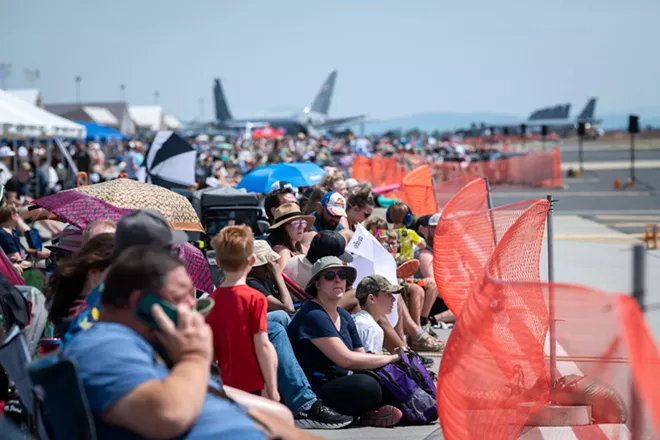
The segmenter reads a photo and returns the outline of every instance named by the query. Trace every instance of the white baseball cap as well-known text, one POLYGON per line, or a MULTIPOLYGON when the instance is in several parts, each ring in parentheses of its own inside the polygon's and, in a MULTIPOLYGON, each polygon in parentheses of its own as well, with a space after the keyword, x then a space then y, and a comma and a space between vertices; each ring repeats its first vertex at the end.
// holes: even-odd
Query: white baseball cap
POLYGON ((441 213, 437 213, 433 215, 432 215, 428 222, 428 225, 431 226, 437 226, 441 217, 441 213))
POLYGON ((344 198, 340 193, 334 192, 327 192, 321 201, 322 206, 325 207, 332 216, 339 217, 337 216, 345 217, 347 216, 346 211, 346 202, 344 198))
POLYGON ((11 157, 15 156, 15 152, 8 146, 5 145, 5 146, 0 147, 0 157, 11 157))

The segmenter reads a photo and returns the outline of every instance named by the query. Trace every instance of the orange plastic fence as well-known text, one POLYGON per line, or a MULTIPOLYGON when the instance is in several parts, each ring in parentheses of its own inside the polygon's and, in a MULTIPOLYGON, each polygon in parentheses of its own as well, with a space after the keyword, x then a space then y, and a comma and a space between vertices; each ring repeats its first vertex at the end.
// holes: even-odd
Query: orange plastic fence
POLYGON ((442 211, 452 198, 468 184, 473 181, 480 179, 474 176, 463 176, 456 179, 442 182, 434 182, 435 195, 435 199, 438 207, 438 211, 442 211))
POLYGON ((487 177, 492 184, 530 187, 559 188, 563 187, 563 180, 561 170, 561 155, 557 148, 550 152, 531 153, 526 155, 490 161, 470 162, 443 162, 434 164, 434 177, 437 182, 465 176, 487 177))
MULTIPOLYGON (((528 208, 543 202, 536 200, 522 201, 487 210, 485 181, 479 180, 471 183, 454 197, 445 208, 434 235, 433 252, 434 276, 439 293, 451 311, 458 316, 461 312, 464 303, 474 284, 478 282, 496 245, 508 230, 528 208)), ((521 262, 526 270, 535 274, 534 280, 540 281, 540 250, 538 254, 526 255, 526 260, 521 262)), ((542 232, 546 220, 540 217, 538 225, 542 232)))
POLYGON ((430 165, 424 165, 408 173, 403 180, 402 190, 408 205, 413 213, 417 215, 431 215, 439 211, 435 200, 435 190, 433 185, 432 172, 430 165))
MULTIPOLYGON (((449 440, 487 439, 500 440, 518 438, 530 416, 549 401, 563 396, 555 392, 551 393, 549 354, 549 301, 552 296, 555 312, 557 363, 554 367, 558 377, 575 375, 608 387, 614 399, 619 399, 625 409, 621 415, 606 397, 597 398, 592 405, 594 423, 614 423, 627 421, 630 408, 630 383, 634 380, 640 396, 643 415, 641 438, 657 438, 653 432, 660 432, 660 390, 655 381, 660 363, 658 352, 641 313, 630 296, 609 294, 579 286, 539 283, 539 257, 541 252, 545 219, 549 206, 547 200, 530 201, 528 206, 506 230, 482 271, 473 282, 447 344, 439 372, 438 389, 438 409, 444 436, 449 440)), ((609 437, 596 426, 590 432, 579 427, 573 428, 574 438, 628 438, 627 428, 623 424, 610 429, 609 437)), ((455 240, 472 241, 471 229, 455 240)))

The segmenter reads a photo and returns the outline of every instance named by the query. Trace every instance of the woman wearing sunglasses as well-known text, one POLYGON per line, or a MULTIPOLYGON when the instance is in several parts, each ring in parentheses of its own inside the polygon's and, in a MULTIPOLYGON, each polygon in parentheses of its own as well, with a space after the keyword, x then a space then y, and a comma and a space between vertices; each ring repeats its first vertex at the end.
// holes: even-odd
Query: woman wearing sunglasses
POLYGON ((338 306, 347 289, 352 287, 357 275, 355 268, 346 266, 339 258, 330 256, 319 259, 312 267, 312 276, 306 287, 306 292, 313 298, 303 306, 294 317, 287 330, 293 350, 315 393, 326 405, 339 413, 361 418, 362 424, 373 426, 393 426, 401 417, 401 412, 390 406, 382 406, 382 392, 379 380, 370 371, 401 360, 399 355, 378 355, 365 353, 354 322, 349 313, 338 306))
POLYGON ((303 215, 298 205, 294 203, 286 203, 281 205, 275 210, 273 223, 269 230, 269 235, 268 240, 273 250, 280 255, 278 263, 282 269, 285 267, 286 263, 291 257, 302 254, 306 252, 302 245, 305 232, 309 231, 315 220, 313 216, 303 215))

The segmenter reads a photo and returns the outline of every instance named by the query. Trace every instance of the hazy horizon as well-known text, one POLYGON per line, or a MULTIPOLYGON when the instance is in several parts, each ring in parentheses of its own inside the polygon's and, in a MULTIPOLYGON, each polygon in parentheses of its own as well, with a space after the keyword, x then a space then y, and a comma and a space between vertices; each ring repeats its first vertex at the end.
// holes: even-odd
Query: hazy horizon
POLYGON ((339 69, 330 115, 337 116, 366 113, 374 120, 429 112, 486 113, 507 114, 525 117, 537 107, 572 102, 571 115, 576 115, 589 97, 599 96, 598 116, 660 106, 660 61, 656 55, 660 46, 660 29, 655 22, 660 13, 660 1, 638 0, 633 2, 584 0, 578 4, 564 0, 553 2, 504 0, 496 2, 475 1, 447 4, 422 0, 412 3, 382 0, 377 5, 341 0, 320 4, 292 0, 251 2, 198 0, 192 4, 171 0, 132 2, 90 2, 71 0, 50 3, 43 1, 0 3, 0 12, 5 19, 0 47, 0 62, 12 64, 12 75, 6 78, 8 89, 38 87, 47 103, 75 101, 75 76, 81 75, 81 101, 118 101, 121 83, 126 85, 125 99, 132 104, 153 104, 155 89, 160 93, 159 104, 183 121, 200 116, 200 98, 204 98, 204 119, 212 118, 212 78, 220 77, 234 117, 262 116, 269 109, 301 109, 310 103, 329 71, 339 69), (39 69, 41 77, 34 85, 24 76, 25 69, 39 69))

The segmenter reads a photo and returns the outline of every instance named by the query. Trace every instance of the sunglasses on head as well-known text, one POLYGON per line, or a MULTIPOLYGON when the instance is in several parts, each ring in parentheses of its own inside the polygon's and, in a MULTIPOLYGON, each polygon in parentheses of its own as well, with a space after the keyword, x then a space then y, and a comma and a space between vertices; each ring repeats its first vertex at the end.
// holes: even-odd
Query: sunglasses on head
POLYGON ((307 226, 307 221, 305 220, 294 220, 289 223, 296 229, 302 227, 302 228, 306 228, 307 226))
POLYGON ((337 277, 341 280, 347 280, 348 276, 348 272, 344 269, 340 269, 336 271, 328 271, 324 272, 322 276, 325 280, 329 281, 333 281, 337 277))

